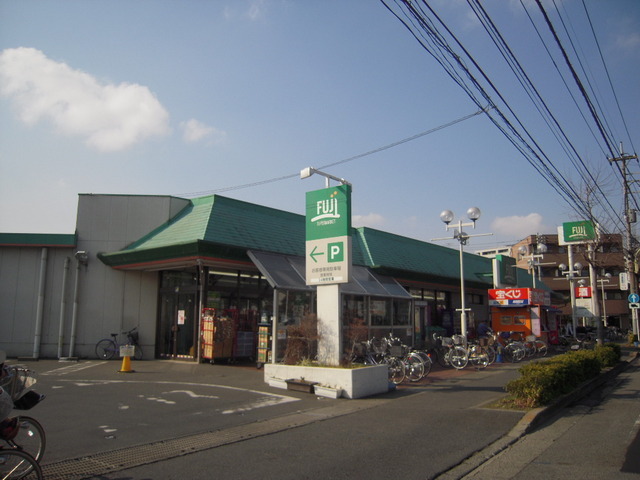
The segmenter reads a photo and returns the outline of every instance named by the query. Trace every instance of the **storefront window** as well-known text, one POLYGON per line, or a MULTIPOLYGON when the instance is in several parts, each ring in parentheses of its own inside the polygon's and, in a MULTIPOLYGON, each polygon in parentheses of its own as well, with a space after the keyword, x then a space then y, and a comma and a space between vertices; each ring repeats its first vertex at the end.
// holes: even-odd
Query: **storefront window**
POLYGON ((411 325, 410 308, 411 304, 409 301, 401 300, 396 300, 393 302, 394 312, 394 325, 411 325))
POLYGON ((370 317, 372 326, 392 326, 392 317, 391 300, 385 299, 380 299, 370 298, 370 317))
POLYGON ((278 290, 278 323, 285 325, 299 325, 304 317, 312 311, 311 298, 311 292, 282 291, 278 290))

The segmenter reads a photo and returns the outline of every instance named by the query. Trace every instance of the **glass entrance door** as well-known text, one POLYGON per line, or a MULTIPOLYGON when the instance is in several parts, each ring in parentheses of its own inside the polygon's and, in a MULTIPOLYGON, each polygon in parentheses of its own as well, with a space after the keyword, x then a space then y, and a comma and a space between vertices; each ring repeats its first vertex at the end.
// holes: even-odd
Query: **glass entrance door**
POLYGON ((160 296, 160 311, 157 343, 157 357, 162 358, 195 358, 197 351, 196 339, 198 338, 198 308, 197 287, 193 273, 187 272, 163 272, 162 285, 160 296))

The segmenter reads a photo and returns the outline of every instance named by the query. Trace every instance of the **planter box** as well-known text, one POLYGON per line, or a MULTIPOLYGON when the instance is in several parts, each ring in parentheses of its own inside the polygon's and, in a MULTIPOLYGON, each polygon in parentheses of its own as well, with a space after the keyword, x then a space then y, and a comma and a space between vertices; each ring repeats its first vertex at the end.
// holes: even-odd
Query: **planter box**
POLYGON ((342 396, 351 399, 360 398, 388 392, 388 368, 385 364, 352 369, 340 368, 287 365, 268 363, 264 365, 264 376, 265 382, 271 385, 274 379, 284 380, 289 379, 304 379, 308 382, 314 382, 318 384, 342 390, 342 396))
POLYGON ((329 387, 318 385, 314 385, 314 391, 315 395, 327 398, 335 399, 339 398, 342 394, 342 389, 338 388, 329 387))
POLYGON ((269 378, 267 382, 270 386, 276 388, 287 389, 287 384, 285 380, 274 378, 269 378))
POLYGON ((304 392, 305 393, 314 393, 314 386, 318 382, 312 382, 301 379, 287 379, 285 381, 287 385, 288 390, 304 392))

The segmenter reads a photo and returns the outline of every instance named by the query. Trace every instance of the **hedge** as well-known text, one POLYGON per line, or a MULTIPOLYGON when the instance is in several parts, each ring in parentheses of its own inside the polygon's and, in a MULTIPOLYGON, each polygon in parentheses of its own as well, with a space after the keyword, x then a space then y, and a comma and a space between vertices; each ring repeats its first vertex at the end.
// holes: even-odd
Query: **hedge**
POLYGON ((517 404, 524 407, 531 408, 547 405, 557 398, 572 391, 583 382, 597 376, 603 368, 613 366, 619 362, 621 354, 619 344, 608 344, 604 346, 599 346, 592 350, 584 350, 574 351, 542 361, 529 363, 520 368, 521 377, 510 382, 504 387, 517 404))

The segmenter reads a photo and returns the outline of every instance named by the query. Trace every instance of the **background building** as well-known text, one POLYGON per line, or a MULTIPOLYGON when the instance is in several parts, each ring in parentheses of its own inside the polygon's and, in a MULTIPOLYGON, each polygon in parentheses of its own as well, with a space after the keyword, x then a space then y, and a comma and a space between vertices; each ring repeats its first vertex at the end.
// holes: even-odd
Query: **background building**
MULTIPOLYGON (((606 309, 607 324, 627 329, 631 327, 631 318, 627 299, 628 291, 620 291, 619 275, 625 271, 622 238, 620 234, 601 235, 601 240, 595 247, 595 254, 594 265, 598 282, 598 296, 601 316, 606 309), (602 289, 604 289, 604 310, 602 304, 602 289), (610 278, 605 274, 611 274, 610 278)), ((558 244, 558 234, 545 234, 543 235, 531 235, 511 247, 511 256, 515 257, 519 267, 531 269, 531 254, 538 254, 538 244, 545 244, 546 250, 542 258, 532 259, 541 265, 533 267, 537 279, 543 282, 557 293, 562 295, 563 301, 558 304, 562 311, 561 321, 571 323, 571 309, 569 281, 560 268, 560 264, 569 265, 567 247, 558 244)), ((573 245, 573 261, 581 263, 584 267, 580 276, 589 286, 589 262, 587 254, 587 245, 573 245)), ((587 325, 595 325, 595 319, 584 318, 583 322, 587 325)))

